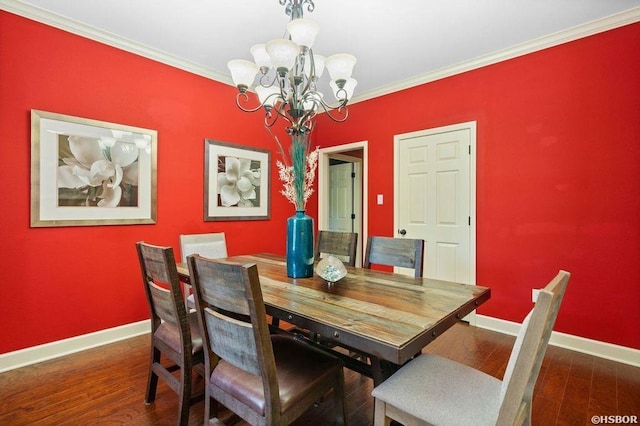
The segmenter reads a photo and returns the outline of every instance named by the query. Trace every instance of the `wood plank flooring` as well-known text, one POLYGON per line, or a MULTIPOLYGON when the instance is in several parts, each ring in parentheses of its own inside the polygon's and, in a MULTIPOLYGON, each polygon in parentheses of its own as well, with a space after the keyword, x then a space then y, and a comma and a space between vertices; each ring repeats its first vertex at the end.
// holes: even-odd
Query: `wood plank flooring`
MULTIPOLYGON (((155 402, 147 407, 143 401, 147 377, 148 349, 148 336, 140 336, 90 350, 0 374, 0 424, 5 425, 174 425, 177 417, 177 397, 161 380, 155 402)), ((634 415, 640 417, 640 368, 550 346, 539 376, 533 403, 533 425, 590 425, 592 415, 634 415)), ((431 343, 424 351, 447 357, 474 367, 502 379, 514 337, 473 327, 460 323, 431 343)), ((349 422, 351 426, 371 425, 373 416, 372 381, 346 369, 345 374, 349 422)), ((295 425, 331 425, 332 399, 328 398, 296 420, 295 425)), ((192 406, 189 425, 203 425, 204 402, 200 402, 192 406)))

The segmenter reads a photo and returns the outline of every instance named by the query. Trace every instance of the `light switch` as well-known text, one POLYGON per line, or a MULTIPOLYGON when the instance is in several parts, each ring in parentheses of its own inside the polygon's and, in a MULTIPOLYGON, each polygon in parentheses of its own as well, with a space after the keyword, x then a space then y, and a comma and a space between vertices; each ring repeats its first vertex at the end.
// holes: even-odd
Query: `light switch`
POLYGON ((383 194, 377 194, 377 204, 379 205, 383 205, 383 194))

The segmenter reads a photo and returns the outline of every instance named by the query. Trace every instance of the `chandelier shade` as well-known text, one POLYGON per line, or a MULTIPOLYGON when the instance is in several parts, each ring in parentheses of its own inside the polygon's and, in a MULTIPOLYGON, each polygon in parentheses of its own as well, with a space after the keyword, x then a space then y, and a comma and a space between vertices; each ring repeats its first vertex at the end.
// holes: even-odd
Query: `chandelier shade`
POLYGON ((353 68, 356 62, 356 58, 352 55, 348 54, 336 54, 327 58, 325 64, 327 68, 332 79, 337 81, 340 80, 346 80, 350 78, 352 74, 353 68))
POLYGON ((292 41, 299 45, 307 48, 311 48, 320 29, 319 25, 314 21, 306 18, 302 18, 298 19, 294 19, 287 24, 287 29, 291 37, 292 41))
POLYGON ((255 88, 255 89, 259 99, 259 102, 268 108, 273 107, 278 100, 279 89, 273 86, 267 87, 259 86, 255 88))
POLYGON ((262 69, 263 67, 270 68, 272 64, 270 57, 265 48, 265 44, 257 44, 251 47, 250 52, 252 55, 257 66, 262 69))
POLYGON ((258 72, 258 67, 253 63, 249 61, 240 59, 229 61, 228 66, 232 74, 232 79, 238 87, 244 86, 245 89, 253 84, 255 77, 258 72))
MULTIPOLYGON (((323 56, 318 54, 314 54, 313 57, 315 68, 315 76, 317 79, 321 78, 324 71, 325 67, 326 58, 323 56)), ((305 70, 307 77, 310 77, 311 69, 311 67, 307 67, 305 70)))
POLYGON ((266 43, 265 47, 271 61, 273 67, 280 71, 281 69, 292 70, 299 52, 300 48, 297 44, 290 40, 284 39, 275 39, 266 43))

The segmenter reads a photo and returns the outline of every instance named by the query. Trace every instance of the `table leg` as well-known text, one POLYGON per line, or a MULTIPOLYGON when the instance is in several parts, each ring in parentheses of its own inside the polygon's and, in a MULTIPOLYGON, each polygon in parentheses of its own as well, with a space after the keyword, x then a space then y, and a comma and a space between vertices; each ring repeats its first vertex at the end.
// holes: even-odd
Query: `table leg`
POLYGON ((400 366, 391 362, 384 360, 382 360, 374 356, 369 356, 371 365, 372 376, 374 384, 374 387, 382 383, 400 368, 400 366))

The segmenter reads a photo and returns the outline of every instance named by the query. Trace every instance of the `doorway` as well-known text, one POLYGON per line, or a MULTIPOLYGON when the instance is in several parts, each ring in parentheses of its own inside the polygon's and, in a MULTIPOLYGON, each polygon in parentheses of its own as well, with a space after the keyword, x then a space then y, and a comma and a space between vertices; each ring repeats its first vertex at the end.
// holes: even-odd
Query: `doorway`
POLYGON ((358 242, 356 266, 362 266, 363 248, 366 242, 367 234, 367 141, 319 149, 318 176, 318 230, 328 230, 358 233, 358 242))

